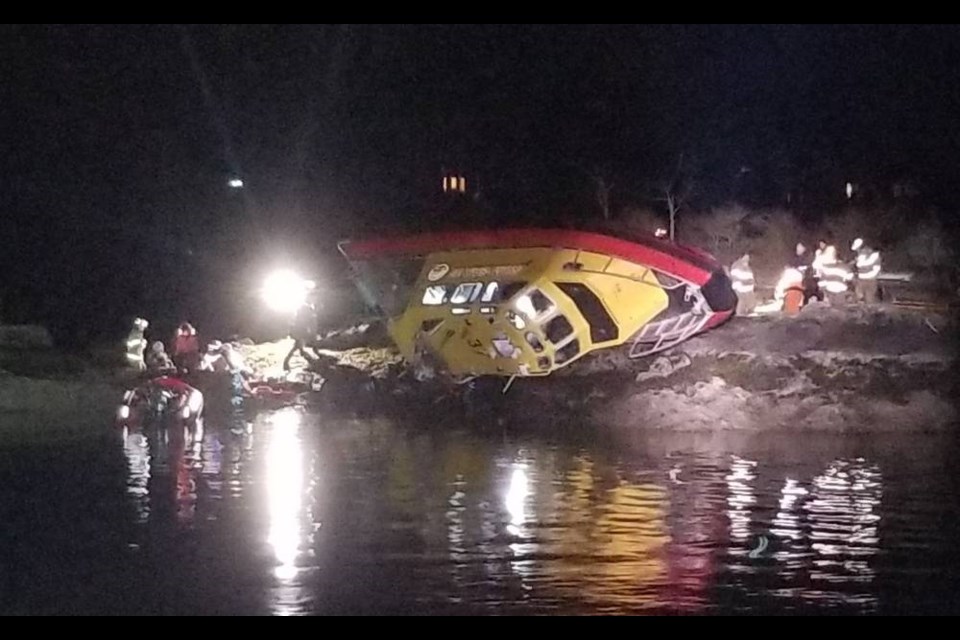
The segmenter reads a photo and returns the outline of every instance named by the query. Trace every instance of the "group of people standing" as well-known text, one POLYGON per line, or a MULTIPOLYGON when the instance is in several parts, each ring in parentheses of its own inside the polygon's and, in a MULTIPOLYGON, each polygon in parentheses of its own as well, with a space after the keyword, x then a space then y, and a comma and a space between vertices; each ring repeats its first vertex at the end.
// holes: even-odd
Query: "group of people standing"
POLYGON ((145 318, 136 318, 126 341, 128 363, 136 370, 156 375, 175 373, 187 374, 200 369, 201 363, 200 346, 196 330, 190 323, 184 322, 179 325, 172 341, 172 352, 168 353, 163 342, 159 340, 153 341, 148 351, 145 333, 150 324, 145 318))
POLYGON ((152 343, 148 352, 145 334, 149 321, 137 317, 126 342, 128 363, 148 379, 194 379, 197 372, 208 372, 225 375, 229 378, 231 404, 235 419, 232 429, 242 431, 244 427, 243 410, 245 397, 253 394, 247 378, 251 372, 238 348, 229 342, 211 341, 202 353, 196 329, 188 322, 181 322, 173 336, 171 352, 168 353, 163 342, 158 340, 152 343))
MULTIPOLYGON (((854 257, 847 260, 839 260, 836 246, 825 240, 820 241, 811 260, 803 243, 797 243, 795 254, 784 268, 775 290, 775 299, 779 302, 784 313, 795 314, 806 304, 815 299, 826 302, 832 306, 846 305, 851 285, 858 303, 873 304, 879 300, 878 278, 881 270, 881 253, 866 245, 861 238, 857 238, 849 245, 854 257)), ((755 277, 750 264, 750 253, 745 253, 731 265, 730 272, 733 288, 738 297, 737 315, 751 315, 757 306, 755 277)))

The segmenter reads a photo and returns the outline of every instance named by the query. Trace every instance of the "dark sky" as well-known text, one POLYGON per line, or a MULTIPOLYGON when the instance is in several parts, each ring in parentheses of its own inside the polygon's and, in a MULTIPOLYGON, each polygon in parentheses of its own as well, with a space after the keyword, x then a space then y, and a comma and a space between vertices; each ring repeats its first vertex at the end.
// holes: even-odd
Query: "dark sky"
POLYGON ((547 212, 591 207, 588 173, 598 168, 613 178, 623 199, 642 198, 647 184, 683 155, 694 159, 709 192, 722 199, 742 166, 772 182, 831 172, 861 180, 883 180, 903 173, 941 187, 956 177, 960 146, 960 32, 953 26, 404 26, 394 25, 240 26, 2 26, 0 58, 4 80, 0 108, 6 153, 2 157, 1 231, 5 240, 0 314, 37 317, 70 326, 100 318, 108 324, 129 313, 191 312, 197 292, 226 284, 229 274, 252 274, 271 251, 304 257, 331 248, 339 237, 411 222, 440 184, 441 167, 460 167, 502 220, 522 222, 547 212), (234 173, 246 180, 246 189, 232 192, 225 183, 234 173))

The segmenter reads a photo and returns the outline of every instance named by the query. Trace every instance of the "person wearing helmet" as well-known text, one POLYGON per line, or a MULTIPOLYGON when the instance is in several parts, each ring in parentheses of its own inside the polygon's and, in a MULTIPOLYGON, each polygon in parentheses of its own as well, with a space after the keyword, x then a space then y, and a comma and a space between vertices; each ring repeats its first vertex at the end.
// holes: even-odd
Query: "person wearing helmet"
POLYGON ((880 252, 874 250, 865 244, 861 238, 856 238, 851 245, 851 249, 857 254, 855 264, 857 273, 856 290, 857 301, 867 304, 873 304, 877 301, 878 283, 878 278, 881 268, 880 252))
POLYGON ((127 338, 125 345, 126 357, 128 365, 138 371, 142 372, 146 370, 146 365, 144 359, 144 352, 147 346, 147 342, 145 338, 144 333, 149 324, 147 320, 143 318, 138 317, 133 321, 133 326, 127 338))
POLYGON ((831 306, 841 306, 845 303, 849 287, 848 283, 853 279, 853 274, 847 265, 837 259, 836 247, 831 244, 826 247, 821 256, 821 285, 831 306))
POLYGON ((153 375, 158 375, 171 372, 175 367, 170 357, 165 351, 163 343, 159 341, 155 341, 151 346, 149 353, 146 356, 146 365, 147 369, 153 375))

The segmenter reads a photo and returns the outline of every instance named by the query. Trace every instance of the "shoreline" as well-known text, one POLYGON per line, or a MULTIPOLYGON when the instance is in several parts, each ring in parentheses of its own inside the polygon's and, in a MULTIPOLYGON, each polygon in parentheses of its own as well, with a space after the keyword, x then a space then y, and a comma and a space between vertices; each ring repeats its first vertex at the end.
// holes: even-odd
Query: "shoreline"
MULTIPOLYGON (((960 377, 954 371, 956 330, 950 318, 889 309, 806 309, 797 317, 736 318, 669 351, 636 361, 626 357, 629 346, 597 352, 546 378, 517 379, 506 394, 501 393, 507 379, 483 378, 462 386, 446 383, 439 377, 419 383, 386 342, 382 330, 356 327, 330 334, 319 346, 323 364, 317 368, 326 381, 321 392, 300 394, 299 401, 309 411, 325 412, 334 417, 421 420, 431 423, 527 424, 534 430, 582 428, 586 425, 607 426, 624 432, 733 433, 946 433, 960 425, 954 399, 960 397, 960 377)), ((110 425, 124 390, 133 384, 134 373, 90 364, 80 371, 44 376, 0 372, 0 437, 32 426, 55 423, 110 425)), ((243 345, 248 362, 263 376, 277 371, 290 341, 243 345)))

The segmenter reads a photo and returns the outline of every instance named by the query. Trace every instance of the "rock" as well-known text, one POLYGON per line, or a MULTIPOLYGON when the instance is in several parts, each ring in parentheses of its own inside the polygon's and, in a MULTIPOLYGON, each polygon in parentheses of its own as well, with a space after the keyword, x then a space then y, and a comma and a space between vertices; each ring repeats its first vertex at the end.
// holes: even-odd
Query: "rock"
POLYGON ((647 371, 638 373, 635 379, 638 382, 650 379, 666 377, 681 369, 691 366, 692 362, 690 358, 685 353, 681 353, 673 356, 660 356, 652 363, 647 371))

